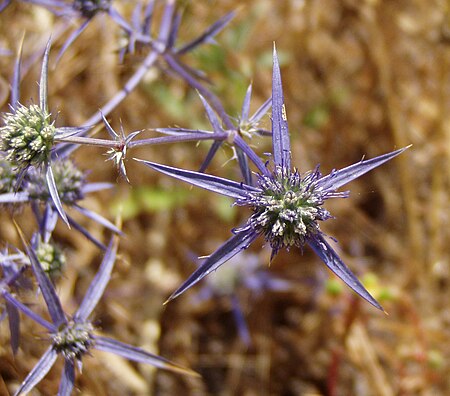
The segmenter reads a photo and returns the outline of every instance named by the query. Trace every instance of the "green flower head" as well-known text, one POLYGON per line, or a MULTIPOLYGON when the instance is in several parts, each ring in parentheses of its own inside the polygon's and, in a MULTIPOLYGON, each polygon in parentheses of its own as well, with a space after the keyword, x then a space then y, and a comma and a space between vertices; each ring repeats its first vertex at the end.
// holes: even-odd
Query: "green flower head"
POLYGON ((50 114, 34 104, 27 107, 19 104, 14 113, 5 113, 3 116, 4 126, 0 128, 0 149, 6 153, 6 160, 10 161, 19 168, 24 169, 31 165, 38 166, 43 164, 48 161, 53 144, 56 132, 56 128, 50 120, 50 114))

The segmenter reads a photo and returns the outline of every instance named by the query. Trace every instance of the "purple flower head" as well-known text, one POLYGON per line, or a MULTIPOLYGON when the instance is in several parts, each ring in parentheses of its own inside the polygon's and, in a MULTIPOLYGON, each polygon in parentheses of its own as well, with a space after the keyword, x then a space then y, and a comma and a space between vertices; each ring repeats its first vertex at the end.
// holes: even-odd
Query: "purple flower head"
MULTIPOLYGON (((117 238, 112 238, 99 269, 78 309, 72 317, 65 314, 58 296, 51 281, 45 272, 34 250, 24 243, 36 278, 45 301, 52 321, 51 323, 38 315, 6 291, 2 293, 7 302, 47 329, 51 340, 51 345, 44 354, 20 386, 15 395, 25 394, 41 381, 54 364, 59 354, 64 358, 65 364, 58 395, 70 395, 75 384, 75 364, 81 370, 83 357, 93 349, 114 353, 133 361, 149 364, 161 368, 184 374, 197 376, 195 372, 177 365, 165 359, 142 350, 107 337, 96 335, 94 326, 89 318, 100 300, 109 281, 115 260, 118 243, 117 238)), ((22 240, 23 236, 19 229, 22 240)))
POLYGON ((274 46, 273 60, 272 107, 273 172, 266 167, 260 169, 256 187, 254 186, 196 172, 188 171, 145 161, 139 160, 151 168, 194 185, 234 198, 237 205, 248 206, 253 212, 246 224, 234 230, 234 235, 207 258, 203 264, 169 297, 168 301, 178 296, 252 243, 259 235, 263 236, 272 248, 272 259, 282 247, 309 245, 329 268, 353 290, 377 308, 382 309, 380 305, 369 293, 342 261, 326 240, 319 226, 319 221, 328 220, 332 216, 322 206, 327 199, 336 197, 343 198, 348 196, 348 192, 336 192, 339 188, 402 153, 408 147, 368 160, 364 160, 342 169, 333 171, 328 176, 322 176, 317 168, 303 175, 291 167, 291 153, 288 127, 277 54, 274 46))
MULTIPOLYGON (((232 146, 240 166, 244 181, 248 184, 252 184, 251 171, 248 162, 249 157, 259 168, 264 169, 264 165, 260 158, 255 155, 253 151, 244 140, 243 137, 251 138, 255 135, 271 135, 271 133, 260 128, 259 124, 262 118, 270 108, 271 102, 270 98, 265 102, 261 106, 251 117, 249 115, 252 86, 250 85, 247 90, 243 103, 241 114, 234 126, 231 122, 224 127, 221 121, 213 109, 200 93, 200 98, 204 106, 209 121, 212 127, 213 131, 194 130, 183 128, 158 128, 157 131, 171 136, 167 138, 158 138, 154 141, 165 142, 171 142, 193 140, 213 140, 211 147, 198 172, 204 172, 223 143, 226 142, 232 146)), ((152 139, 147 139, 148 144, 151 144, 152 139)))

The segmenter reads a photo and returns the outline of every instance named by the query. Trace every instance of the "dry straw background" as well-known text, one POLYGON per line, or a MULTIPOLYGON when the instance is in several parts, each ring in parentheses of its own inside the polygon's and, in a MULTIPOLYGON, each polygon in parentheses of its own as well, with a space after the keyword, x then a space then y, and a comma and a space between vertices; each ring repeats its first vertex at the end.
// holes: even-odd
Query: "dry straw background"
MULTIPOLYGON (((188 64, 204 69, 230 114, 237 117, 247 85, 253 81, 255 110, 271 93, 271 42, 279 49, 295 166, 304 172, 319 163, 324 172, 413 143, 413 147, 400 157, 350 184, 351 198, 326 204, 336 219, 324 224, 324 231, 338 239, 338 251, 390 314, 385 316, 340 286, 310 250, 282 252, 268 269, 273 275, 293 282, 291 291, 253 295, 242 289, 236 290, 244 309, 253 343, 246 349, 237 335, 228 298, 196 302, 195 297, 201 285, 164 307, 163 301, 195 267, 189 255, 206 255, 213 251, 247 215, 246 208, 229 208, 230 201, 163 177, 129 160, 127 164, 131 185, 120 179, 100 148, 80 148, 75 155, 78 166, 89 171, 89 181, 117 181, 117 190, 90 196, 83 204, 113 220, 120 202, 124 207, 124 236, 112 280, 96 312, 96 322, 104 333, 145 348, 200 372, 202 379, 182 377, 95 352, 94 358, 85 357, 83 372, 76 380, 80 395, 116 395, 446 395, 450 388, 450 172, 450 5, 444 0, 328 0, 244 1, 211 0, 179 2, 184 9, 180 38, 186 42, 223 14, 238 8, 237 16, 217 38, 218 44, 206 46, 185 57, 188 64)), ((145 56, 145 48, 117 64, 120 33, 105 16, 94 20, 50 74, 49 102, 61 125, 81 125, 124 84, 145 56)), ((158 70, 151 70, 137 88, 108 119, 117 130, 121 123, 127 132, 146 128, 142 136, 156 136, 151 128, 175 126, 208 128, 199 97, 181 81, 158 70)), ((25 30, 24 57, 27 70, 22 81, 22 101, 36 100, 41 54, 51 31, 54 42, 52 60, 72 27, 67 22, 35 6, 14 2, 0 16, 0 47, 15 51, 25 30)), ((58 225, 58 241, 65 246, 69 264, 57 288, 68 313, 75 310, 101 259, 99 251, 82 237, 58 225)), ((21 348, 15 358, 10 351, 6 321, 0 324, 0 394, 8 395, 24 378, 47 346, 41 329, 24 317, 21 348)), ((200 166, 209 145, 180 144, 135 150, 132 156, 190 169, 200 166)), ((212 174, 238 178, 231 150, 225 147, 208 170, 212 174)), ((14 55, 0 57, 0 106, 7 111, 9 80, 13 70, 14 55)), ((61 365, 57 365, 31 394, 52 396, 57 390, 61 365)), ((2 208, 0 227, 2 244, 19 244, 8 211, 2 208)), ((259 154, 270 150, 270 138, 253 138, 251 142, 259 154)), ((267 266, 269 253, 256 242, 249 253, 258 255, 262 266, 267 266)), ((28 210, 14 214, 23 228, 31 235, 28 210)), ((108 239, 101 226, 79 219, 93 234, 108 239)), ((134 1, 116 1, 118 10, 129 17, 134 1)), ((22 297, 42 311, 41 299, 32 293, 22 297)), ((268 116, 263 123, 270 128, 268 116)))

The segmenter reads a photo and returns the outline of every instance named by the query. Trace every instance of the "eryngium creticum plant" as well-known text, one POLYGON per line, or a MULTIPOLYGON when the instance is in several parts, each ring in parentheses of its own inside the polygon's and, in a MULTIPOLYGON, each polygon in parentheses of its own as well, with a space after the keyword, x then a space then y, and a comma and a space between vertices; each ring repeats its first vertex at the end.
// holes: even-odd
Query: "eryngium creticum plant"
POLYGON ((20 54, 17 60, 14 73, 11 96, 11 112, 3 114, 4 126, 0 127, 0 150, 4 152, 4 158, 19 170, 17 190, 25 172, 31 167, 40 168, 44 173, 50 196, 56 209, 64 221, 69 225, 67 217, 62 207, 61 199, 59 197, 51 164, 51 154, 55 143, 61 141, 70 136, 85 132, 92 127, 56 127, 48 108, 48 66, 50 47, 50 40, 44 54, 39 86, 39 105, 33 104, 26 106, 19 103, 20 65, 20 54))
POLYGON ((346 198, 350 193, 336 191, 342 186, 386 162, 403 152, 404 148, 367 160, 361 161, 340 170, 334 170, 326 176, 322 176, 318 167, 309 172, 302 174, 296 169, 291 167, 291 153, 286 112, 284 102, 278 58, 274 46, 273 61, 272 104, 272 120, 273 166, 272 171, 266 166, 258 176, 256 186, 250 185, 196 172, 187 171, 142 160, 138 160, 151 168, 194 185, 234 198, 236 205, 249 207, 253 213, 244 225, 233 230, 234 235, 207 258, 199 268, 169 297, 168 301, 175 298, 251 244, 261 234, 272 249, 271 260, 281 248, 301 247, 308 244, 331 270, 359 295, 377 308, 382 310, 380 304, 374 299, 340 258, 327 241, 319 226, 319 221, 325 221, 333 216, 322 206, 328 198, 346 198))
POLYGON ((96 334, 93 323, 89 318, 100 300, 110 279, 116 256, 118 242, 117 237, 112 238, 99 269, 86 293, 80 306, 73 316, 69 317, 64 311, 52 282, 44 270, 35 251, 24 243, 36 278, 45 301, 52 321, 51 323, 35 313, 24 304, 19 301, 5 289, 0 290, 2 295, 7 302, 47 329, 51 344, 44 354, 16 391, 15 395, 26 394, 40 382, 54 365, 58 355, 62 355, 65 362, 59 389, 58 396, 69 396, 72 392, 75 382, 75 364, 81 372, 83 356, 90 354, 93 348, 99 350, 116 354, 132 361, 148 364, 164 369, 187 375, 199 376, 190 369, 184 368, 161 357, 152 354, 140 348, 129 345, 113 339, 96 334))

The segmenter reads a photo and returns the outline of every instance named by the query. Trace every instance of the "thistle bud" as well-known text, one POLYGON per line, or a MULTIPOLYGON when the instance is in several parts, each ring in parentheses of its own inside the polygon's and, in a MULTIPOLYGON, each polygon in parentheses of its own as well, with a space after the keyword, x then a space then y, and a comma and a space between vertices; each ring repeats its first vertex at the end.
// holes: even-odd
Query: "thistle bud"
POLYGON ((25 168, 31 165, 38 166, 48 161, 53 144, 56 128, 50 120, 50 114, 42 110, 38 105, 31 105, 27 107, 19 104, 15 113, 7 113, 3 115, 4 126, 0 128, 0 149, 6 153, 6 160, 10 161, 21 169, 25 168))

